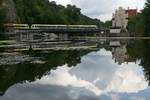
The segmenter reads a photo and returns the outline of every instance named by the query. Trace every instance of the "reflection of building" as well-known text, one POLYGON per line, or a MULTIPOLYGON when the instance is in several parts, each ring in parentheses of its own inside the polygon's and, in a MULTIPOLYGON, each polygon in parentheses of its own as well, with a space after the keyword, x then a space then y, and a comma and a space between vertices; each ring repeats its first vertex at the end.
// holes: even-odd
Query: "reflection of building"
POLYGON ((125 62, 128 62, 126 63, 131 62, 135 62, 136 60, 131 57, 127 54, 127 50, 126 45, 123 45, 119 47, 114 47, 112 48, 113 60, 114 58, 116 63, 117 61, 120 65, 121 64, 125 62))
POLYGON ((126 58, 127 58, 126 51, 127 53, 126 48, 126 46, 120 46, 122 47, 118 47, 112 48, 113 59, 114 58, 116 63, 117 62, 120 64, 124 63, 126 58))
POLYGON ((126 29, 128 23, 128 19, 129 17, 133 17, 136 16, 137 12, 137 9, 130 9, 128 8, 127 10, 122 8, 123 7, 119 7, 118 11, 117 9, 116 11, 113 15, 112 23, 112 27, 119 27, 123 29, 126 29))

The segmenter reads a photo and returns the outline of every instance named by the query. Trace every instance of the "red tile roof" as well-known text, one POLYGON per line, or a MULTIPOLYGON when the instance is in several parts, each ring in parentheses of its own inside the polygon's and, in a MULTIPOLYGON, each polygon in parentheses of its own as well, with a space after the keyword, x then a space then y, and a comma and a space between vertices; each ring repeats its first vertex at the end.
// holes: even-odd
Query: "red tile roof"
POLYGON ((128 17, 133 17, 137 15, 137 9, 130 9, 126 10, 126 12, 128 15, 128 17))

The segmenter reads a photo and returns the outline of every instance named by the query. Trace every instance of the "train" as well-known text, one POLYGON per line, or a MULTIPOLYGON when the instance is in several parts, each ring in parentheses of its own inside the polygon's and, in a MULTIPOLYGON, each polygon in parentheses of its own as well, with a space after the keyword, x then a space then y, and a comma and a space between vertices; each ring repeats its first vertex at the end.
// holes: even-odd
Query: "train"
POLYGON ((30 29, 29 25, 27 24, 14 24, 11 23, 3 25, 6 27, 10 27, 16 29, 30 29))
POLYGON ((9 28, 18 29, 97 29, 99 28, 95 25, 57 25, 43 24, 33 24, 30 26, 27 24, 5 24, 5 27, 9 28))
POLYGON ((31 29, 96 29, 99 28, 95 25, 56 25, 42 24, 33 24, 31 27, 31 29))

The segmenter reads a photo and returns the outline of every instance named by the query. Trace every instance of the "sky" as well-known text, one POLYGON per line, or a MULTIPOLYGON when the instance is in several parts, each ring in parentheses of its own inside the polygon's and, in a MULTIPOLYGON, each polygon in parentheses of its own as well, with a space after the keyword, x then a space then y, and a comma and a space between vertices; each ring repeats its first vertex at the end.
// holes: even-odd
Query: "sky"
POLYGON ((92 18, 97 18, 103 21, 110 20, 112 17, 112 13, 113 13, 116 11, 114 10, 121 6, 127 9, 128 7, 131 8, 136 8, 140 11, 144 6, 145 0, 108 0, 110 1, 106 0, 49 0, 51 1, 55 1, 59 4, 61 4, 65 6, 68 4, 72 4, 77 6, 77 7, 81 8, 82 13, 92 18))

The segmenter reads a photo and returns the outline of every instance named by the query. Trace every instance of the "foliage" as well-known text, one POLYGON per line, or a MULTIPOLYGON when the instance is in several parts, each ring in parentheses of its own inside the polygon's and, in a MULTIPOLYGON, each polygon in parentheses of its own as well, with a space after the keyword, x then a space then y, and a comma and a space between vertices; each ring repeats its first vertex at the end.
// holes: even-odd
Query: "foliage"
POLYGON ((5 10, 2 8, 0 8, 0 40, 3 39, 5 39, 5 37, 3 33, 4 32, 4 28, 5 18, 5 10))
POLYGON ((112 21, 107 21, 104 23, 104 27, 110 28, 108 27, 112 26, 112 21))
POLYGON ((4 27, 3 26, 5 20, 5 16, 4 9, 0 9, 0 32, 2 32, 4 27))
POLYGON ((47 0, 30 0, 30 2, 27 0, 14 0, 16 6, 18 18, 18 22, 23 23, 33 24, 33 23, 50 24, 94 24, 100 26, 102 26, 99 24, 101 24, 100 20, 96 19, 92 19, 86 16, 81 13, 81 9, 76 7, 75 5, 67 5, 67 7, 65 7, 61 5, 57 5, 56 2, 52 1, 50 2, 47 0))
POLYGON ((128 23, 128 27, 127 27, 129 32, 132 33, 136 33, 137 36, 138 34, 137 33, 143 34, 144 32, 144 19, 142 17, 144 16, 141 14, 136 15, 138 16, 132 17, 130 18, 128 23))
POLYGON ((145 23, 145 33, 148 33, 146 35, 150 35, 150 1, 147 1, 147 3, 145 4, 145 7, 144 10, 142 11, 143 17, 145 23), (149 34, 148 34, 149 33, 149 34))
POLYGON ((147 4, 146 2, 144 9, 141 11, 142 12, 135 17, 131 18, 130 17, 128 24, 128 28, 129 32, 142 33, 144 33, 144 36, 150 36, 150 1, 147 0, 147 4))
POLYGON ((129 43, 127 47, 127 51, 129 55, 133 57, 133 58, 140 59, 140 64, 143 68, 145 75, 146 78, 149 83, 150 86, 150 58, 149 54, 150 48, 150 41, 148 40, 137 40, 137 41, 129 43))

